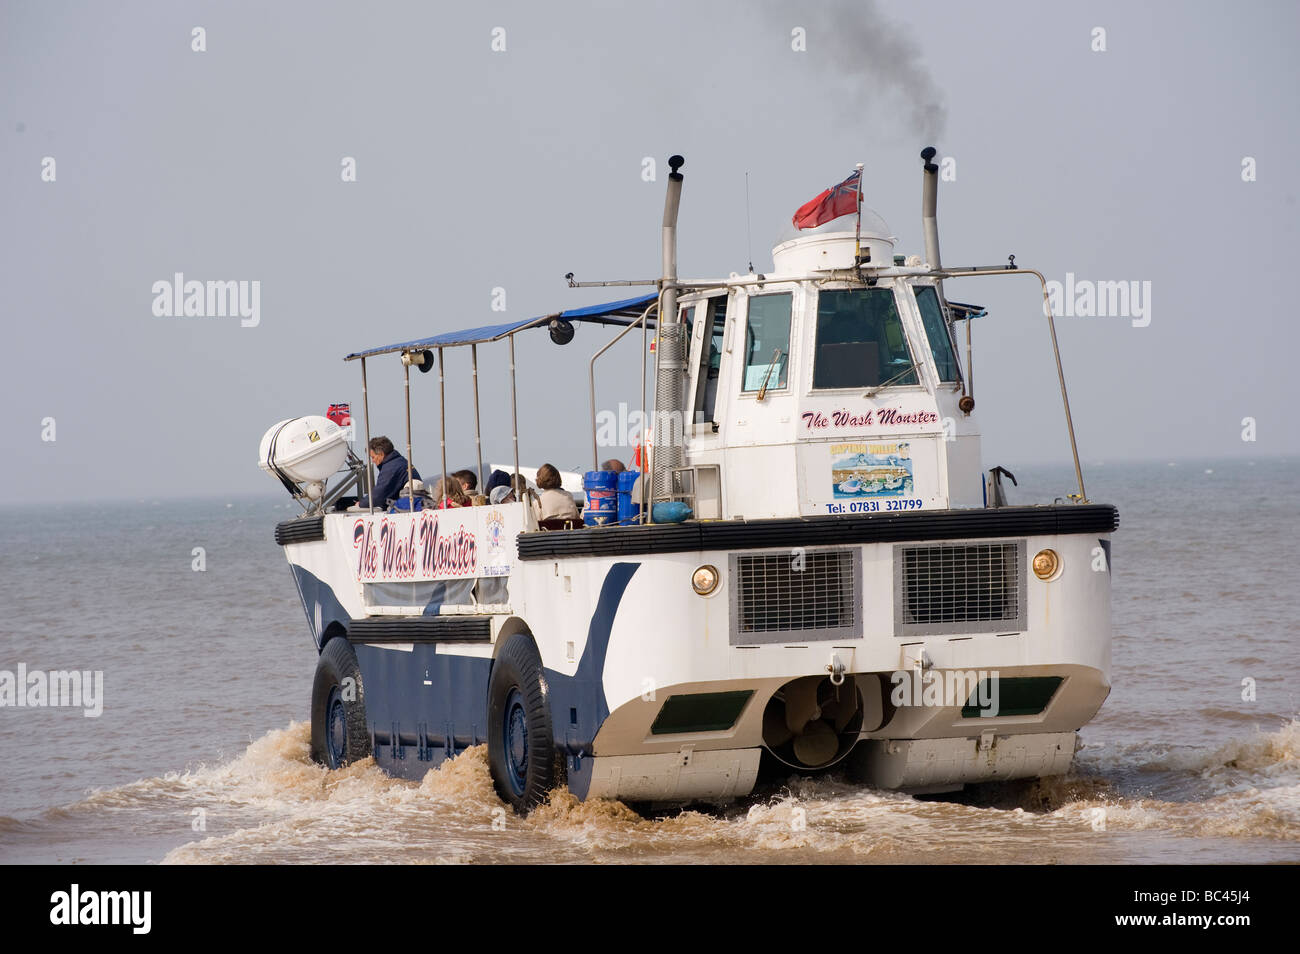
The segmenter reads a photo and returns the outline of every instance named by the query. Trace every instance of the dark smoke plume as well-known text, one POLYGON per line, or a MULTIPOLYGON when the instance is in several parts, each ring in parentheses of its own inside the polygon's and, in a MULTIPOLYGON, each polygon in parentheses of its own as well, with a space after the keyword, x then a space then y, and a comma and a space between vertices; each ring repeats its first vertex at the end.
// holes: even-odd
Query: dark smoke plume
POLYGON ((803 54, 820 64, 830 80, 846 82, 854 92, 852 107, 882 122, 884 110, 895 111, 907 125, 907 131, 927 144, 941 140, 948 116, 944 96, 926 66, 921 45, 904 27, 888 18, 874 0, 855 0, 851 2, 774 3, 765 5, 773 19, 787 25, 787 31, 801 25, 807 30, 807 52, 803 54))

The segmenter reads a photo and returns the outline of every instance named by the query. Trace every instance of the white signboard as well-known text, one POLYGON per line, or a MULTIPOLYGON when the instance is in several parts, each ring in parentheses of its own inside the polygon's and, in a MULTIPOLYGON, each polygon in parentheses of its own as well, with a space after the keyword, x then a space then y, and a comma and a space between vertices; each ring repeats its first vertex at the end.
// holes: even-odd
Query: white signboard
POLYGON ((356 579, 363 583, 477 578, 509 575, 515 558, 515 538, 523 527, 523 507, 520 503, 498 506, 465 507, 392 514, 359 514, 352 525, 353 568, 356 579))

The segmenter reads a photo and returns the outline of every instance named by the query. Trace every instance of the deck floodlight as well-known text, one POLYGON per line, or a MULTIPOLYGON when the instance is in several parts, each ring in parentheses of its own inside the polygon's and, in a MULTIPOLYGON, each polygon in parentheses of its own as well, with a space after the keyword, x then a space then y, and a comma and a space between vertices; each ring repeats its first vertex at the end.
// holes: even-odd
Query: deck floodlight
POLYGON ((561 318, 553 318, 549 324, 549 334, 552 341, 556 344, 562 346, 571 342, 574 336, 574 326, 569 322, 561 318))
POLYGON ((409 351, 403 352, 401 360, 404 365, 416 367, 421 373, 428 373, 432 368, 434 364, 434 357, 432 351, 428 350, 421 350, 419 351, 409 351))

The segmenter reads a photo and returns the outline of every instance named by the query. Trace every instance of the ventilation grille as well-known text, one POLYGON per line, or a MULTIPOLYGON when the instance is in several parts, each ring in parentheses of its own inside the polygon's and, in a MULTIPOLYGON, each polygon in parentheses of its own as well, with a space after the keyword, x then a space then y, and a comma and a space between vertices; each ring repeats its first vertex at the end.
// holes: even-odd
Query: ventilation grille
POLYGON ((949 634, 1023 630, 1025 626, 1024 541, 951 545, 897 546, 894 551, 896 597, 895 604, 895 631, 898 636, 949 634))
POLYGON ((735 645, 782 642, 792 643, 860 637, 862 629, 860 608, 861 576, 860 549, 812 550, 797 548, 772 553, 734 554, 730 557, 732 586, 731 643, 735 645))

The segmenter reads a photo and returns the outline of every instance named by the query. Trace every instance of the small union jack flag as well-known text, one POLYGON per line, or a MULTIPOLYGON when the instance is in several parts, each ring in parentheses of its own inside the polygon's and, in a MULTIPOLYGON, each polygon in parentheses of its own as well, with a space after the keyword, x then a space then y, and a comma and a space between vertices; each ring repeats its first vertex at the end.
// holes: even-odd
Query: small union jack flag
POLYGON ((349 426, 352 422, 350 412, 350 403, 339 403, 337 404, 331 404, 327 413, 327 418, 341 427, 349 426))

